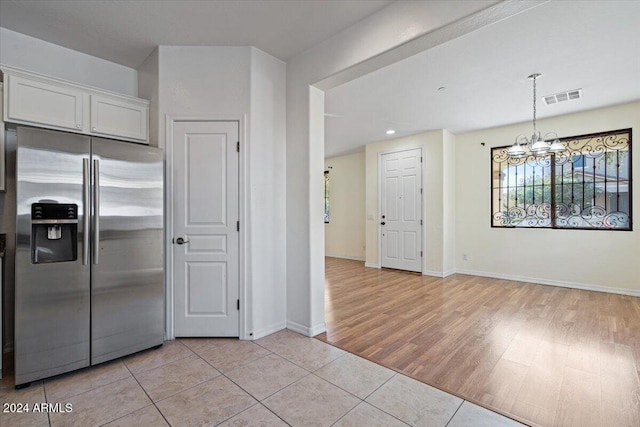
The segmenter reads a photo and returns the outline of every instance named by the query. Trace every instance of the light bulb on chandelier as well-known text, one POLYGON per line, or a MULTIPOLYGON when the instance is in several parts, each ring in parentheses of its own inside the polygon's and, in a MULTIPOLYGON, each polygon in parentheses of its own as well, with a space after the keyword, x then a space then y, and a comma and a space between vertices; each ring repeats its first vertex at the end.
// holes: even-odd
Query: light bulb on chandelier
POLYGON ((537 115, 536 102, 537 95, 536 88, 536 79, 542 75, 539 73, 535 73, 528 76, 528 78, 533 80, 533 133, 530 139, 523 135, 516 137, 515 142, 507 151, 509 157, 515 159, 525 158, 529 155, 533 155, 537 157, 543 157, 552 153, 559 154, 567 150, 564 144, 559 141, 558 136, 555 132, 548 132, 543 138, 540 131, 537 130, 536 115, 537 115))

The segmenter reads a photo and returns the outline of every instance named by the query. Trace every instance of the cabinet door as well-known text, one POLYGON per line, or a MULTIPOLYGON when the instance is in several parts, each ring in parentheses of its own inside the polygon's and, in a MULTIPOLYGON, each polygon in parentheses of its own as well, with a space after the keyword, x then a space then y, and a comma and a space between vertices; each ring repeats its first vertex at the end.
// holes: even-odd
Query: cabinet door
POLYGON ((91 134, 111 137, 121 139, 135 140, 141 142, 147 142, 148 113, 148 105, 136 103, 100 95, 91 95, 91 134))
POLYGON ((83 124, 83 93, 75 88, 52 82, 44 82, 11 75, 8 75, 6 121, 11 122, 23 123, 37 126, 67 130, 81 131, 83 124))

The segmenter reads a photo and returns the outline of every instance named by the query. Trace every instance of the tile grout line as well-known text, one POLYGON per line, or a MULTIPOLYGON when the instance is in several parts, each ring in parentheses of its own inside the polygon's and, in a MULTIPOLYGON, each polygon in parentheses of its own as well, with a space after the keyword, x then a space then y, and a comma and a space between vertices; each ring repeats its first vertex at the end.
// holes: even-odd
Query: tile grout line
POLYGON ((261 403, 278 393, 291 386, 298 383, 299 382, 311 375, 313 375, 311 372, 307 371, 307 373, 302 377, 291 383, 272 393, 267 396, 261 400, 259 400, 261 403))
MULTIPOLYGON (((238 366, 235 366, 231 369, 228 371, 234 370, 241 367, 247 366, 247 365, 276 353, 261 346, 259 346, 270 353, 257 358, 248 362, 239 364, 238 366)), ((211 366, 222 374, 222 370, 215 366, 211 363, 206 360, 202 355, 195 350, 191 349, 192 348, 185 344, 182 345, 184 345, 188 348, 196 355, 211 366)))
POLYGON ((291 424, 287 422, 281 417, 276 413, 269 408, 261 401, 258 403, 267 410, 273 414, 279 419, 283 421, 287 426, 291 426, 291 424))
MULTIPOLYGON (((156 403, 159 403, 171 398, 181 393, 192 389, 205 383, 213 380, 223 375, 223 373, 197 354, 194 353, 194 356, 196 356, 204 362, 210 366, 220 374, 211 378, 205 380, 193 385, 186 388, 185 389, 170 395, 156 401, 151 400, 153 404, 157 407, 156 403)), ((175 362, 175 361, 156 367, 158 368, 162 367, 175 362)), ((184 359, 179 359, 176 361, 183 360, 184 359)), ((159 413, 160 411, 158 407, 159 413)), ((147 372, 149 371, 144 371, 147 372)), ((146 394, 146 389, 145 392, 146 394)))
MULTIPOLYGON (((267 350, 272 351, 272 353, 307 371, 311 375, 332 385, 361 401, 357 404, 332 424, 333 425, 339 421, 363 402, 364 402, 370 405, 404 424, 408 425, 407 423, 377 407, 366 400, 369 397, 398 374, 398 372, 390 369, 393 375, 385 381, 373 391, 370 393, 363 399, 329 380, 326 379, 316 374, 317 371, 338 360, 349 355, 360 357, 360 356, 354 354, 334 346, 328 343, 318 340, 324 344, 332 348, 335 348, 343 352, 343 354, 312 371, 305 368, 290 360, 284 356, 259 344, 259 345, 267 350)), ((305 375, 304 377, 264 398, 264 400, 285 389, 301 381, 310 375, 305 375)), ((389 369, 381 365, 377 364, 375 365, 387 369, 389 369)), ((308 339, 315 339, 311 337, 308 339)))
MULTIPOLYGON (((250 393, 243 388, 232 379, 228 377, 227 378, 235 384, 237 385, 248 393, 253 397, 260 402, 262 402, 267 399, 281 391, 309 376, 313 374, 312 372, 300 366, 299 366, 280 355, 275 353, 271 354, 280 358, 285 361, 290 363, 295 366, 305 371, 305 373, 302 377, 287 385, 275 391, 262 399, 258 399, 250 393)), ((248 366, 247 364, 243 366, 248 366)))
MULTIPOLYGON (((217 426, 229 420, 253 407, 257 405, 261 405, 279 419, 289 426, 291 425, 288 423, 264 404, 263 401, 267 399, 275 394, 279 392, 312 374, 312 373, 306 370, 304 370, 308 373, 297 381, 282 388, 269 395, 261 400, 257 399, 255 396, 238 384, 224 373, 216 368, 210 363, 197 354, 203 361, 211 366, 219 372, 223 376, 235 385, 254 399, 257 403, 236 414, 233 415, 217 424, 217 426)), ((244 365, 238 366, 238 368, 249 365, 249 364, 257 361, 267 357, 271 355, 274 355, 283 359, 286 360, 285 358, 265 348, 265 350, 270 351, 270 354, 261 357, 244 365)))
MULTIPOLYGON (((128 379, 128 377, 125 377, 106 382, 106 383, 75 394, 63 397, 62 399, 66 399, 68 404, 71 399, 80 397, 85 394, 90 393, 108 386, 120 381, 128 379)), ((98 367, 91 365, 79 370, 70 372, 42 380, 43 391, 45 395, 45 401, 48 403, 57 403, 55 402, 49 402, 46 391, 46 383, 53 378, 67 376, 71 376, 80 371, 89 371, 98 367)), ((114 360, 120 361, 133 379, 137 381, 137 380, 124 362, 123 358, 119 358, 105 363, 111 363, 116 361, 114 360)), ((49 412, 47 412, 50 427, 52 426, 51 416, 49 412)), ((119 417, 106 423, 107 424, 123 417, 119 417)), ((145 393, 147 392, 140 386, 145 393)), ((130 413, 123 415, 124 416, 129 415, 130 413)))
MULTIPOLYGON (((403 375, 393 370, 391 371, 395 373, 394 374, 382 384, 378 387, 366 397, 363 401, 364 402, 368 404, 393 418, 398 420, 403 423, 407 425, 410 425, 394 415, 389 413, 375 405, 373 403, 366 400, 370 397, 376 392, 398 375, 403 375)), ((377 366, 381 366, 383 365, 379 365, 377 366)))
POLYGON ((339 422, 349 414, 355 410, 358 406, 364 402, 362 400, 358 403, 352 408, 340 417, 334 422, 330 425, 333 426, 339 422))
MULTIPOLYGON (((265 400, 287 388, 293 386, 311 375, 336 387, 353 396, 361 402, 356 405, 349 411, 347 413, 363 402, 363 400, 337 385, 315 374, 315 372, 321 369, 331 363, 350 353, 346 352, 326 363, 313 371, 310 370, 298 364, 279 353, 254 342, 257 345, 271 353, 240 366, 238 368, 245 366, 272 355, 280 358, 285 361, 290 363, 306 372, 305 375, 293 382, 277 390, 260 400, 223 372, 220 373, 230 381, 237 386, 243 391, 253 398, 260 404, 286 424, 291 425, 270 409, 264 403, 265 400)), ((245 411, 243 411, 227 419, 230 419, 245 411)), ((213 365, 205 360, 210 365, 215 368, 213 365)))
MULTIPOLYGON (((193 355, 197 354, 187 346, 181 343, 179 343, 192 353, 191 354, 184 356, 168 362, 163 363, 160 365, 139 371, 138 374, 144 373, 152 370, 166 365, 172 363, 185 359, 193 355)), ((163 347, 162 346, 158 348, 153 348, 147 349, 137 353, 124 357, 127 357, 143 353, 143 352, 159 350, 163 347)), ((136 376, 131 370, 127 363, 125 362, 124 358, 120 358, 131 374, 132 376, 136 376)), ((173 340, 176 341, 178 340, 173 340)))
MULTIPOLYGON (((298 383, 308 377, 312 376, 333 386, 345 392, 359 400, 359 402, 352 408, 335 421, 332 425, 336 423, 361 404, 364 400, 338 385, 316 374, 316 372, 330 364, 350 354, 343 350, 343 354, 312 371, 309 370, 299 365, 282 355, 263 346, 260 347, 272 352, 272 354, 308 372, 303 377, 284 387, 275 391, 261 400, 255 399, 268 410, 286 423, 286 422, 274 412, 269 409, 263 402, 269 398, 285 389, 298 383)), ((230 378, 223 374, 223 375, 243 390, 255 398, 257 397, 254 396, 230 378)), ((397 374, 394 373, 394 375, 384 382, 380 387, 390 379, 397 374)))
POLYGON ((448 427, 451 422, 462 406, 466 400, 462 399, 462 401, 458 407, 457 406, 456 410, 450 418, 445 425, 445 427, 448 427))
MULTIPOLYGON (((44 396, 45 398, 45 402, 49 403, 48 400, 46 390, 46 383, 44 380, 42 384, 44 396)), ((53 427, 52 426, 50 414, 47 410, 47 416, 49 427, 53 427)), ((0 356, 1 358, 1 354, 0 356)), ((53 403, 52 401, 51 403, 53 403)))
MULTIPOLYGON (((46 383, 58 379, 65 377, 74 375, 84 371, 87 372, 94 369, 99 365, 91 365, 80 369, 57 375, 52 377, 48 377, 41 380, 46 388, 46 383)), ((127 378, 118 378, 87 390, 76 393, 68 396, 64 396, 63 399, 68 399, 79 396, 86 393, 90 392, 122 380, 127 378)), ((122 360, 122 358, 106 362, 102 362, 105 364, 115 362, 115 360, 122 361, 124 366, 127 367, 122 360)), ((54 402, 50 402, 46 401, 49 403, 56 403, 54 402)), ((46 398, 46 392, 45 395, 46 398)))
POLYGON ((119 417, 112 420, 106 422, 102 424, 97 424, 101 427, 103 427, 111 423, 126 417, 140 410, 153 406, 153 402, 150 404, 146 405, 127 414, 125 414, 119 417))
MULTIPOLYGON (((150 401, 151 403, 168 425, 171 426, 171 424, 157 406, 153 399, 149 396, 147 392, 138 380, 130 369, 128 365, 122 360, 124 365, 130 373, 131 375, 150 401)), ((138 411, 136 410, 126 415, 130 415, 132 413, 138 411)), ((144 408, 139 408, 138 410, 145 408, 143 407, 144 408)), ((180 360, 182 359, 177 359, 180 360)), ((169 362, 172 363, 174 362, 169 362)), ((151 405, 146 405, 149 406, 151 405)), ((111 420, 114 421, 116 420, 111 420)))
MULTIPOLYGON (((247 410, 261 403, 258 399, 230 378, 223 372, 217 368, 211 363, 200 356, 200 354, 193 352, 207 364, 218 371, 220 374, 220 376, 225 378, 233 384, 239 388, 249 396, 256 401, 256 403, 233 415, 223 420, 215 425, 219 425, 246 411, 247 410)), ((259 360, 270 355, 265 355, 255 360, 259 360)), ((252 362, 250 362, 237 368, 245 366, 252 362)), ((188 388, 190 389, 198 385, 188 388)), ((217 376, 213 379, 218 378, 217 376)), ((212 378, 208 381, 213 380, 212 378)))
MULTIPOLYGON (((271 351, 273 355, 274 354, 302 369, 310 373, 312 373, 319 369, 327 365, 322 365, 321 367, 314 370, 310 370, 306 368, 297 362, 290 359, 284 355, 268 349, 268 348, 260 346, 266 350, 271 351)), ((334 359, 330 362, 327 363, 327 364, 332 362, 334 359)))

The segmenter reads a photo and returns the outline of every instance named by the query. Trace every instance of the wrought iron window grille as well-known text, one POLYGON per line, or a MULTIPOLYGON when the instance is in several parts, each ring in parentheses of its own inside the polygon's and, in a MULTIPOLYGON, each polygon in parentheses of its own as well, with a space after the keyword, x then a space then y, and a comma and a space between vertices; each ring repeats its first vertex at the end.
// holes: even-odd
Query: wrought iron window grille
POLYGON ((491 227, 504 227, 632 231, 632 162, 631 149, 632 133, 631 129, 618 130, 570 137, 560 139, 568 147, 566 152, 539 157, 531 155, 521 159, 510 158, 507 151, 509 146, 491 148, 491 198, 491 227))

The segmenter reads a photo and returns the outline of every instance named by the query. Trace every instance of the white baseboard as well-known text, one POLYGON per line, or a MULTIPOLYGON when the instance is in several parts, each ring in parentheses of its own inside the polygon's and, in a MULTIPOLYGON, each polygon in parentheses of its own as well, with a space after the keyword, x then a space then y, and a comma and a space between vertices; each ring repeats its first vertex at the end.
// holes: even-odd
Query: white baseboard
POLYGON ((640 290, 607 287, 599 285, 588 284, 566 281, 529 277, 503 274, 473 270, 457 269, 456 273, 501 279, 539 284, 584 290, 617 294, 640 297, 640 290))
POLYGON ((256 340, 274 333, 287 328, 286 322, 279 322, 273 325, 254 331, 249 337, 250 340, 256 340))
POLYGON ((436 271, 426 270, 422 272, 422 275, 427 276, 437 277, 441 278, 444 277, 442 272, 436 271))
POLYGON ((360 261, 364 262, 365 260, 364 258, 348 256, 337 255, 325 254, 326 257, 336 258, 341 259, 345 259, 349 260, 360 261))
POLYGON ((294 331, 303 335, 308 335, 308 328, 295 322, 291 321, 287 321, 286 325, 287 329, 294 331))
POLYGON ((380 269, 380 266, 377 264, 365 263, 365 267, 380 269))
POLYGON ((444 278, 452 275, 456 273, 456 271, 454 270, 444 271, 446 272, 438 271, 434 271, 426 270, 428 271, 423 271, 422 274, 426 276, 431 276, 435 277, 444 278))
POLYGON ((442 277, 445 278, 452 275, 456 274, 456 270, 454 269, 453 269, 444 272, 442 277))
POLYGON ((287 321, 287 328, 293 331, 309 337, 312 337, 326 331, 326 325, 324 322, 309 328, 307 327, 292 321, 287 321))
POLYGON ((327 323, 323 322, 320 324, 318 324, 310 328, 309 329, 309 336, 312 337, 322 333, 326 332, 326 324, 327 323))

